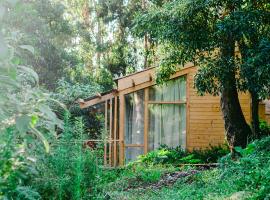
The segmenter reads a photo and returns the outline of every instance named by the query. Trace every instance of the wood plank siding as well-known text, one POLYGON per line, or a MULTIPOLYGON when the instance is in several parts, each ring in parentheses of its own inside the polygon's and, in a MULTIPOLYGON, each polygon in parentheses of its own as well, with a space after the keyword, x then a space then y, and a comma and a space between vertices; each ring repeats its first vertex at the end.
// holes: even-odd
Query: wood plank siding
MULTIPOLYGON (((215 146, 216 145, 223 144, 225 141, 225 134, 224 123, 220 106, 220 96, 213 96, 208 94, 204 96, 198 96, 198 95, 194 86, 194 76, 198 70, 195 66, 189 70, 187 77, 188 81, 189 99, 188 112, 189 110, 189 129, 187 133, 187 149, 190 150, 204 148, 209 147, 209 145, 215 146)), ((244 113, 244 116, 249 124, 251 117, 250 113, 251 113, 250 105, 251 101, 250 99, 250 95, 246 93, 239 93, 240 103, 244 113)))

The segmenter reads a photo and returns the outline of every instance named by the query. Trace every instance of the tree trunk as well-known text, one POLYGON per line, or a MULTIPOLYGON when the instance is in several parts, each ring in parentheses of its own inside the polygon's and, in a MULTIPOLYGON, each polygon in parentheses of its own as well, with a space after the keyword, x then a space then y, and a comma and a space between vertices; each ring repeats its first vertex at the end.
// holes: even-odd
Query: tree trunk
POLYGON ((221 54, 225 63, 220 70, 224 70, 224 74, 226 74, 224 78, 226 80, 222 80, 221 98, 220 102, 223 114, 226 134, 227 140, 233 151, 234 147, 238 146, 242 147, 246 147, 248 141, 248 137, 252 134, 251 130, 246 121, 241 108, 238 96, 238 93, 236 85, 235 72, 235 67, 232 61, 234 57, 235 47, 235 43, 229 38, 227 42, 226 47, 221 49, 221 54))
POLYGON ((253 92, 251 92, 252 104, 251 109, 252 107, 252 127, 253 135, 254 139, 256 139, 260 137, 259 119, 259 101, 258 94, 253 92))
MULTIPOLYGON (((144 68, 148 68, 148 53, 149 55, 148 48, 149 50, 148 44, 149 40, 148 42, 148 35, 146 32, 144 35, 144 68)), ((146 0, 142 0, 142 9, 145 10, 146 10, 146 0)))
POLYGON ((248 138, 251 134, 251 132, 250 128, 246 122, 241 108, 235 83, 232 83, 232 85, 223 89, 221 95, 221 101, 220 101, 224 119, 225 124, 225 128, 227 140, 232 149, 236 146, 240 146, 244 148, 247 144, 248 140, 248 138))

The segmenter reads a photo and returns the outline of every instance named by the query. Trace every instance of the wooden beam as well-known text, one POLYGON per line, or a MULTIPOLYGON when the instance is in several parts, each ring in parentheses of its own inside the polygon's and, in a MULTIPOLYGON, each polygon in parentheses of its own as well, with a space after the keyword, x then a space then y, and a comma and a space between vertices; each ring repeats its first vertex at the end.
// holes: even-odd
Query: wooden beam
MULTIPOLYGON (((109 121, 110 125, 110 127, 109 134, 110 132, 109 139, 110 141, 112 140, 113 126, 113 118, 112 120, 113 116, 113 100, 111 97, 110 102, 110 123, 109 121)), ((112 166, 112 142, 110 142, 109 143, 109 165, 112 166)))
POLYGON ((153 81, 153 78, 151 73, 149 73, 149 81, 153 81))
MULTIPOLYGON (((107 129, 108 131, 107 127, 108 123, 107 124, 108 112, 108 102, 106 99, 105 104, 105 126, 104 124, 105 130, 105 136, 106 138, 108 133, 107 129)), ((108 142, 104 141, 104 165, 107 165, 107 143, 108 142)))
POLYGON ((118 100, 117 95, 114 99, 114 146, 113 144, 114 151, 113 156, 114 154, 114 160, 113 158, 114 163, 114 167, 116 167, 117 163, 117 141, 116 143, 117 137, 117 122, 118 110, 117 103, 118 105, 118 100))
POLYGON ((79 102, 80 108, 83 108, 81 109, 86 108, 92 106, 99 103, 105 102, 105 101, 110 99, 118 95, 114 92, 113 92, 111 93, 110 93, 100 97, 97 97, 88 101, 79 102))
POLYGON ((149 117, 148 109, 149 95, 149 88, 145 88, 144 99, 144 154, 147 154, 148 150, 148 133, 149 117))
MULTIPOLYGON (((154 76, 155 78, 156 68, 149 68, 151 69, 140 72, 134 74, 123 78, 118 80, 118 91, 123 91, 127 89, 134 89, 134 84, 136 88, 136 86, 144 84, 154 85, 155 83, 155 81, 153 79, 154 76)), ((187 63, 178 71, 173 75, 169 78, 171 79, 175 78, 184 74, 187 74, 187 71, 191 70, 189 69, 195 66, 194 65, 192 62, 188 62, 190 63, 187 63)))
POLYGON ((190 131, 190 81, 189 76, 193 76, 191 74, 187 74, 186 77, 186 137, 185 135, 186 140, 185 141, 184 140, 185 144, 184 148, 186 149, 187 147, 187 143, 190 131))
MULTIPOLYGON (((136 83, 136 86, 133 87, 132 85, 128 88, 126 88, 120 91, 120 89, 118 90, 119 94, 119 96, 122 95, 134 92, 145 88, 150 87, 157 84, 156 83, 153 79, 152 81, 149 81, 139 84, 136 83)), ((185 68, 177 72, 172 76, 169 78, 173 79, 187 74, 194 68, 192 67, 187 67, 189 68, 185 68)), ((149 80, 149 77, 148 78, 149 80)))
POLYGON ((125 125, 124 127, 125 119, 125 100, 124 95, 120 95, 119 98, 119 110, 120 108, 119 117, 119 148, 119 165, 122 166, 124 165, 124 135, 124 131, 125 125))
POLYGON ((125 147, 144 147, 144 144, 125 144, 125 147))
POLYGON ((99 99, 103 96, 99 93, 96 94, 97 98, 99 98, 99 99))
POLYGON ((132 87, 135 87, 136 85, 135 81, 134 80, 133 78, 132 81, 132 87))
POLYGON ((148 101, 149 104, 186 104, 186 101, 178 100, 180 101, 148 101))

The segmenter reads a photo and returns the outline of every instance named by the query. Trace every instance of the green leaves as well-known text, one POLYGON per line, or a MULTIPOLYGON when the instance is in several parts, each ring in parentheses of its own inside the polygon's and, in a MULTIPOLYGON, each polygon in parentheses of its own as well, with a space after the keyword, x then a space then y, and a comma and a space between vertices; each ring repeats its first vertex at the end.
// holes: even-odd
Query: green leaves
POLYGON ((15 127, 16 131, 15 131, 23 140, 37 139, 43 143, 47 153, 49 150, 49 144, 44 134, 49 134, 54 135, 55 131, 55 126, 62 128, 61 120, 57 118, 56 114, 52 111, 48 105, 50 98, 46 93, 38 88, 39 76, 31 67, 22 65, 21 64, 25 62, 20 56, 22 52, 18 50, 24 50, 32 54, 36 53, 31 45, 22 45, 16 46, 16 42, 14 42, 14 38, 10 36, 14 33, 9 33, 9 29, 4 31, 7 36, 2 35, 0 32, 0 100, 0 124, 1 128, 10 127, 15 127))
POLYGON ((31 68, 19 65, 18 64, 18 68, 22 74, 23 73, 24 73, 28 75, 32 78, 33 78, 34 81, 37 85, 39 82, 39 78, 37 73, 32 69, 31 68))
POLYGON ((26 115, 23 115, 16 118, 16 127, 20 133, 25 133, 30 130, 30 124, 32 120, 31 117, 30 117, 26 115))

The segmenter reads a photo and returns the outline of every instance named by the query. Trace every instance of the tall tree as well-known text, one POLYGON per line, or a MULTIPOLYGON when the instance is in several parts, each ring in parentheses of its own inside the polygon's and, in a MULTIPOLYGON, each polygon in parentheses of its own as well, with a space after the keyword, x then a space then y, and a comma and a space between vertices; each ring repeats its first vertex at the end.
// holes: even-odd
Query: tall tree
POLYGON ((242 9, 235 13, 235 17, 238 22, 237 30, 238 36, 238 42, 241 53, 240 72, 243 81, 241 85, 242 86, 241 90, 247 90, 250 92, 252 100, 252 122, 253 138, 259 138, 260 136, 258 111, 259 101, 270 96, 270 50, 270 5, 269 1, 247 1, 245 5, 240 8, 242 9))
POLYGON ((8 12, 3 21, 3 26, 11 28, 14 33, 19 33, 16 42, 19 45, 28 44, 33 46, 35 50, 34 59, 28 52, 20 50, 16 52, 22 59, 25 65, 29 65, 33 67, 40 76, 40 83, 49 89, 54 89, 57 84, 57 80, 62 77, 64 69, 69 67, 77 62, 76 57, 66 51, 66 48, 70 45, 73 34, 73 30, 68 21, 64 19, 64 6, 60 3, 49 0, 42 0, 38 1, 26 1, 16 6, 16 12, 8 12))
MULTIPOLYGON (((196 86, 200 94, 208 93, 221 96, 220 104, 222 109, 225 124, 225 128, 228 142, 232 147, 239 146, 243 147, 247 144, 248 138, 251 134, 251 130, 246 121, 239 103, 238 94, 239 89, 246 90, 242 83, 248 80, 247 75, 239 76, 239 73, 242 73, 241 69, 244 65, 239 64, 239 59, 236 57, 235 50, 241 40, 245 40, 246 32, 242 32, 239 27, 248 26, 254 27, 255 25, 245 20, 245 14, 244 9, 253 1, 245 0, 212 0, 208 1, 202 0, 177 0, 172 2, 162 1, 152 1, 147 13, 143 13, 134 21, 137 25, 136 30, 137 35, 143 37, 147 31, 153 40, 159 41, 167 51, 167 56, 161 61, 161 71, 158 76, 158 78, 165 80, 177 69, 177 65, 192 61, 199 66, 195 81, 196 86), (242 16, 242 20, 238 19, 242 16)), ((259 1, 268 10, 267 1, 259 1)), ((260 9, 254 7, 254 12, 260 12, 260 9)))
POLYGON ((84 63, 87 63, 87 67, 97 71, 105 69, 110 71, 115 76, 119 76, 124 75, 129 68, 138 69, 143 68, 143 55, 139 53, 143 51, 143 41, 133 37, 131 31, 133 25, 132 21, 138 11, 142 9, 142 5, 140 1, 136 0, 130 0, 126 1, 120 0, 116 1, 94 0, 89 1, 83 0, 70 0, 65 2, 66 8, 67 6, 66 12, 73 23, 79 24, 77 31, 78 45, 77 45, 80 52, 79 57, 81 57, 84 63))

